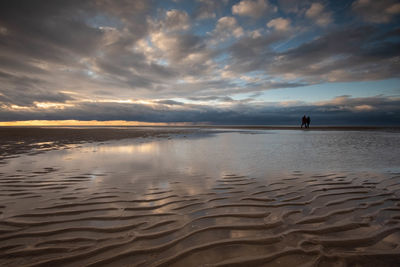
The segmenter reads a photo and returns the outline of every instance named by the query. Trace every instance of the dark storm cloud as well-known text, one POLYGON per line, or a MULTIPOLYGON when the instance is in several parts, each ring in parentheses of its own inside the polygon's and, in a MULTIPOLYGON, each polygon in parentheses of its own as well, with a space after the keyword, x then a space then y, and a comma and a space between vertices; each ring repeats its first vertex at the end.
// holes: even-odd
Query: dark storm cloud
POLYGON ((25 91, 27 90, 21 91, 16 90, 0 96, 0 102, 6 105, 16 105, 24 107, 28 107, 32 105, 39 100, 42 102, 63 103, 68 100, 74 100, 70 96, 60 93, 50 93, 46 91, 41 90, 29 91, 25 91))
MULTIPOLYGON (((102 79, 96 81, 84 74, 94 65, 96 61, 107 60, 108 68, 105 74, 125 76, 120 80, 125 85, 146 86, 152 83, 148 78, 133 74, 123 68, 128 65, 119 66, 120 61, 114 56, 118 54, 125 58, 129 54, 131 60, 139 63, 144 60, 142 54, 133 58, 131 54, 126 52, 126 47, 144 35, 147 31, 145 20, 152 1, 108 1, 104 0, 90 1, 61 1, 55 0, 25 1, 0 1, 0 69, 2 82, 0 90, 3 96, 1 101, 8 104, 29 105, 36 101, 42 102, 46 101, 63 102, 72 98, 57 91, 66 89, 82 88, 84 84, 92 86, 97 83, 120 85, 117 79, 102 79), (107 28, 96 26, 97 22, 100 26, 115 21, 119 25, 112 25, 124 32, 124 37, 114 41, 110 39, 107 28)), ((150 66, 145 70, 161 76, 169 75, 169 71, 157 66, 150 66)))
POLYGON ((48 86, 48 81, 36 78, 32 78, 27 76, 10 74, 6 73, 0 71, 0 102, 7 105, 30 106, 35 102, 39 100, 43 102, 63 102, 74 99, 64 93, 48 91, 41 88, 48 86))
POLYGON ((223 97, 219 96, 205 96, 201 97, 202 96, 198 97, 188 97, 189 100, 198 101, 218 101, 227 102, 231 102, 235 101, 230 97, 224 96, 223 97))
POLYGON ((6 29, 6 36, 1 39, 0 47, 3 54, 13 54, 29 58, 54 61, 59 62, 69 61, 69 56, 84 56, 94 51, 102 37, 102 31, 91 27, 84 23, 84 14, 88 12, 91 8, 83 1, 1 1, 0 8, 0 25, 6 29))
POLYGON ((153 105, 125 103, 81 103, 59 110, 51 110, 37 109, 28 111, 22 110, 7 110, 3 109, 0 113, 0 119, 4 121, 38 119, 61 120, 65 119, 86 120, 121 120, 151 122, 187 122, 221 124, 275 124, 279 125, 290 124, 298 124, 300 115, 305 114, 312 116, 314 125, 350 124, 379 125, 395 125, 400 123, 400 98, 393 98, 380 96, 365 98, 352 98, 348 96, 341 96, 330 101, 310 104, 300 103, 289 103, 285 105, 278 103, 241 102, 224 107, 208 105, 185 104, 171 100, 159 101, 153 105), (180 109, 173 109, 174 105, 179 105, 180 109))
POLYGON ((157 103, 167 105, 180 105, 178 106, 183 105, 185 104, 182 102, 171 100, 159 100, 161 101, 157 101, 157 103))

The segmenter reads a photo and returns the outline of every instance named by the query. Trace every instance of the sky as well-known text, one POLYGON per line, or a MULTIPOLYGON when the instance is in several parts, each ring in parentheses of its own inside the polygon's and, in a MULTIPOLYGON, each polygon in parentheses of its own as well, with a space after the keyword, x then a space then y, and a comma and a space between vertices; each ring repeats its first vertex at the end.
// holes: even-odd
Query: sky
POLYGON ((59 122, 66 121, 127 122, 127 124, 205 124, 298 125, 304 113, 311 117, 311 125, 400 125, 400 3, 396 0, 334 0, 302 1, 280 0, 131 0, 86 0, 38 0, 34 1, 2 0, 0 4, 0 122, 25 121, 59 122))

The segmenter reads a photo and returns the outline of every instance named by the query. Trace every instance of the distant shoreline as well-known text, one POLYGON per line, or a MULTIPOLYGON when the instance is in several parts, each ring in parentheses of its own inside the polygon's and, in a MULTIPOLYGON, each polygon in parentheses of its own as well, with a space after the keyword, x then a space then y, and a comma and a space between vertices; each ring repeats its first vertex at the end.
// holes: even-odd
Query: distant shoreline
POLYGON ((240 129, 247 130, 245 129, 254 130, 297 130, 310 131, 314 130, 333 131, 355 131, 378 130, 393 130, 400 131, 400 126, 310 126, 310 128, 300 128, 300 126, 287 126, 265 125, 180 125, 153 126, 145 125, 141 126, 121 125, 78 125, 59 126, 55 125, 53 126, 49 125, 39 126, 27 126, 0 126, 0 129, 14 129, 27 128, 32 129, 55 128, 91 128, 89 129, 98 128, 164 128, 177 129, 175 128, 198 129, 240 129))
MULTIPOLYGON (((253 125, 217 125, 209 126, 203 125, 201 126, 181 126, 184 127, 192 127, 216 129, 238 129, 261 130, 299 130, 308 131, 317 130, 336 131, 340 130, 345 131, 352 131, 357 130, 361 131, 368 130, 400 130, 400 126, 310 126, 310 128, 300 128, 300 126, 275 126, 253 125)), ((164 126, 159 126, 162 127, 164 126)))

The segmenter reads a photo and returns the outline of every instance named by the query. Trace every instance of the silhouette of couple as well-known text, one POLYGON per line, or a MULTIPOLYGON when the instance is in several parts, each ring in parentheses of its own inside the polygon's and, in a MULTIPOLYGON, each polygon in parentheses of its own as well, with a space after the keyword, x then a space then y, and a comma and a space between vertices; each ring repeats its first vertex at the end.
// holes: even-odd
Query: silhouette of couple
POLYGON ((301 128, 303 128, 303 124, 305 128, 309 128, 310 122, 310 116, 306 117, 306 116, 305 114, 302 118, 301 128))

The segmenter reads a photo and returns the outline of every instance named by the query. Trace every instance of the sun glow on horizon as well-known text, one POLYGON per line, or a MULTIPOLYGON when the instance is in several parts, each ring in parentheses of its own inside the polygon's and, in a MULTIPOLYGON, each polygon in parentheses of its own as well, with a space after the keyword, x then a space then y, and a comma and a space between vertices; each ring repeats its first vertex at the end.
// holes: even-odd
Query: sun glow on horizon
POLYGON ((0 126, 180 126, 187 125, 187 123, 162 123, 150 122, 130 121, 120 120, 104 121, 90 120, 92 121, 69 120, 29 120, 27 121, 18 121, 0 122, 0 126))

